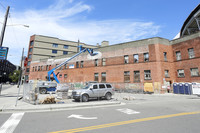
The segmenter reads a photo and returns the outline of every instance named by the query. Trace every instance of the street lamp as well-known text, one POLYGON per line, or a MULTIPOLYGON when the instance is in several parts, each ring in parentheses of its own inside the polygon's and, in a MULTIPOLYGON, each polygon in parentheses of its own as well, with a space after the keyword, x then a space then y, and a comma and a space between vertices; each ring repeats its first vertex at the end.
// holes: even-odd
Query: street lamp
POLYGON ((10 25, 5 25, 8 26, 22 26, 28 28, 29 28, 29 25, 19 24, 14 24, 10 25))

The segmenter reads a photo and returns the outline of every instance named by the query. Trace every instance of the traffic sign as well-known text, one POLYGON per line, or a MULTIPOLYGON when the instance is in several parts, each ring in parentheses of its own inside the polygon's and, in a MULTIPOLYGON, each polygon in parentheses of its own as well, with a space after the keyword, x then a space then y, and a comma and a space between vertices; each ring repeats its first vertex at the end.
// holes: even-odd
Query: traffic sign
POLYGON ((7 59, 8 49, 10 48, 6 47, 0 47, 0 60, 6 60, 7 59))

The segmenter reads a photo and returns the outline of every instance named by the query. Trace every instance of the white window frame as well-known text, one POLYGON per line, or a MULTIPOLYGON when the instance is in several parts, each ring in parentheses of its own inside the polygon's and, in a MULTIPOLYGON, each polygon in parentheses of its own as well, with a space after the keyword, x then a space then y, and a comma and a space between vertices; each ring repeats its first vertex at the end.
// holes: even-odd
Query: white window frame
POLYGON ((144 70, 144 79, 147 80, 151 80, 151 70, 144 70))
POLYGON ((195 57, 194 49, 193 48, 189 48, 188 50, 188 54, 190 59, 195 57))
POLYGON ((184 69, 178 69, 177 71, 178 77, 185 77, 184 69))
POLYGON ((190 68, 191 75, 192 77, 199 76, 199 72, 198 68, 190 68))

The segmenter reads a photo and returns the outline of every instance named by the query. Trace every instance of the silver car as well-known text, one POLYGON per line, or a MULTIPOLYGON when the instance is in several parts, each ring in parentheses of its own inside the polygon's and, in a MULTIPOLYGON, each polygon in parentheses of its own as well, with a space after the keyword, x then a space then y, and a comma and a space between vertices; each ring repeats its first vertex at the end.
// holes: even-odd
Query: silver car
POLYGON ((114 89, 111 84, 107 83, 93 83, 89 84, 83 88, 78 90, 73 90, 72 93, 72 98, 76 100, 74 101, 79 101, 79 100, 83 102, 87 102, 90 98, 98 98, 105 97, 105 99, 110 100, 114 94, 114 89))

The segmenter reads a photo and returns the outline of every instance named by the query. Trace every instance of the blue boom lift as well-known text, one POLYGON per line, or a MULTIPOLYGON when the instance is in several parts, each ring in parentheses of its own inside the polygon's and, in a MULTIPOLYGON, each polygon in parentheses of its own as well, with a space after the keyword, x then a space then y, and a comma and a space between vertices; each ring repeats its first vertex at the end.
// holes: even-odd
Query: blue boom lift
POLYGON ((71 60, 80 55, 80 54, 85 52, 88 51, 88 53, 92 56, 97 55, 97 53, 94 53, 92 48, 83 48, 80 44, 79 49, 80 52, 76 54, 62 63, 58 65, 54 68, 49 71, 48 72, 47 80, 49 81, 41 81, 37 84, 39 84, 39 90, 41 94, 44 94, 48 92, 55 91, 57 86, 57 84, 53 82, 52 83, 51 76, 52 75, 53 75, 53 79, 55 79, 55 80, 58 84, 60 83, 57 77, 58 74, 56 74, 53 72, 66 64, 71 60))

